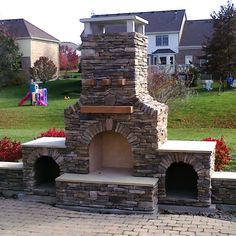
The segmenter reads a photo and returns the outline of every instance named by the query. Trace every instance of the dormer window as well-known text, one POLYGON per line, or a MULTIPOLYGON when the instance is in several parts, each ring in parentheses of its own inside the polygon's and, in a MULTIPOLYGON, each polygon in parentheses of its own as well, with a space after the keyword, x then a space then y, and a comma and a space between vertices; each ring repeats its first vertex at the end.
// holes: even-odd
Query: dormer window
POLYGON ((169 40, 168 35, 157 35, 156 38, 156 46, 168 46, 169 44, 169 40))

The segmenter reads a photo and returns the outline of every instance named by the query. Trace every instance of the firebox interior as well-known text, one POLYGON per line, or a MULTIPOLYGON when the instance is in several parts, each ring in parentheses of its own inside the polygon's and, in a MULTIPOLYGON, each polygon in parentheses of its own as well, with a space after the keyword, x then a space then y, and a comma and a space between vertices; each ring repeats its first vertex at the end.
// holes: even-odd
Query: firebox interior
POLYGON ((60 177, 60 169, 58 165, 53 159, 52 157, 46 156, 41 156, 35 163, 34 167, 35 175, 35 186, 38 187, 54 187, 55 185, 55 180, 59 175, 60 177))
POLYGON ((183 162, 175 162, 170 165, 166 172, 166 191, 167 197, 188 198, 197 198, 197 192, 198 194, 197 187, 198 176, 197 174, 191 165, 187 164, 183 162))
POLYGON ((125 168, 132 169, 133 167, 133 156, 132 152, 131 147, 126 138, 124 138, 121 134, 111 131, 106 131, 108 132, 103 132, 96 135, 92 140, 90 144, 89 151, 89 161, 90 161, 89 165, 90 173, 100 169, 109 168, 121 168, 121 169, 125 168))

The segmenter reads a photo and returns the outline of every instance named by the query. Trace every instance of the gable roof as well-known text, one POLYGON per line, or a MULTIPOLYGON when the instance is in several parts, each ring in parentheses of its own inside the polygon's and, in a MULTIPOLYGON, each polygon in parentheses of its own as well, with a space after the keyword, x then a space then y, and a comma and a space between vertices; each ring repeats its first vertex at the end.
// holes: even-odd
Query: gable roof
POLYGON ((16 39, 25 38, 34 38, 46 40, 50 41, 54 41, 58 42, 60 41, 51 35, 40 29, 34 25, 23 19, 11 19, 9 20, 0 20, 0 26, 2 27, 8 32, 13 35, 16 39))
MULTIPOLYGON (((91 16, 94 17, 117 16, 136 15, 148 21, 149 22, 146 26, 146 33, 161 32, 180 31, 183 20, 186 15, 185 14, 185 10, 170 10, 166 11, 161 11, 141 12, 123 13, 115 14, 95 15, 91 16)), ((116 31, 113 26, 109 28, 109 32, 113 32, 116 31)))
POLYGON ((168 48, 166 49, 158 49, 151 53, 154 54, 173 54, 177 53, 172 50, 168 48))
POLYGON ((185 22, 183 31, 182 36, 180 42, 180 46, 202 46, 203 44, 207 39, 207 38, 211 38, 213 33, 213 20, 209 19, 204 19, 206 20, 188 20, 185 22))

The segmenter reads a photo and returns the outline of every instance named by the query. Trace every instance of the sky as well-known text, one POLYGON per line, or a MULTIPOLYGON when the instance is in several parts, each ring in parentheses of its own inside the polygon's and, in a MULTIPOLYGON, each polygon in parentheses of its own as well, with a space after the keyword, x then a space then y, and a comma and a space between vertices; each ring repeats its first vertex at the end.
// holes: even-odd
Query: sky
MULTIPOLYGON (((172 10, 185 9, 186 11, 187 19, 191 20, 194 19, 206 19, 210 18, 210 14, 214 11, 218 12, 221 5, 226 5, 228 0, 85 0, 81 1, 77 0, 12 0, 2 0, 0 7, 0 19, 12 19, 23 18, 63 42, 69 42, 80 43, 80 35, 83 29, 83 24, 78 21, 82 18, 87 18, 91 17, 91 14, 108 14, 115 13, 136 12, 153 11, 172 10)), ((236 5, 236 0, 231 1, 236 5)))

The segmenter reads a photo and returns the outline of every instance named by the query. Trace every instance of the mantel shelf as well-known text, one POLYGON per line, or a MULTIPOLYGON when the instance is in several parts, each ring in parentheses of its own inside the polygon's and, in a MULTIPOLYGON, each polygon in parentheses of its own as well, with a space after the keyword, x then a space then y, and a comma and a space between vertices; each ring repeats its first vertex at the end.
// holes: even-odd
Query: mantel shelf
POLYGON ((83 113, 105 113, 122 114, 129 114, 133 113, 133 106, 81 106, 80 108, 80 112, 83 113))

